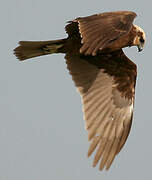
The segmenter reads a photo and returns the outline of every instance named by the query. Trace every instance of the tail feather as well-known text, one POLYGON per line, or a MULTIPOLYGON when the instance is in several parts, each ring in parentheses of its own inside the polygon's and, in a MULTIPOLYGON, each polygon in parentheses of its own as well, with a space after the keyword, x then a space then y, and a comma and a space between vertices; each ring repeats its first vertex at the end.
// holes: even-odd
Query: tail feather
POLYGON ((45 41, 21 41, 20 40, 19 45, 18 47, 14 49, 14 53, 19 60, 21 61, 31 58, 44 55, 55 53, 58 53, 60 48, 63 47, 64 43, 65 43, 65 39, 60 39, 62 40, 45 41))

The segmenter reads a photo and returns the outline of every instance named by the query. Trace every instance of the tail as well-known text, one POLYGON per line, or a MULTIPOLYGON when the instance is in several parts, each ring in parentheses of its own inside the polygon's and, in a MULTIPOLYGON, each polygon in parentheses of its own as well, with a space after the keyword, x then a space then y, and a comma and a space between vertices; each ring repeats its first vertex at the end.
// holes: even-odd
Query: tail
POLYGON ((60 40, 44 41, 21 41, 20 40, 19 45, 18 47, 14 49, 14 53, 19 60, 21 61, 31 58, 39 56, 46 55, 54 53, 59 53, 61 48, 63 47, 66 40, 67 39, 62 39, 60 40))

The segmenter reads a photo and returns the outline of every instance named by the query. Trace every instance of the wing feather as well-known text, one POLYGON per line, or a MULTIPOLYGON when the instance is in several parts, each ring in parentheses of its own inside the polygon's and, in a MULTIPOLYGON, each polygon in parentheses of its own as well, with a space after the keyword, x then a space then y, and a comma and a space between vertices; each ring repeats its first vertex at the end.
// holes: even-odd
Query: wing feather
POLYGON ((69 23, 65 28, 70 37, 73 31, 73 33, 79 32, 79 34, 82 39, 81 41, 82 45, 80 52, 85 54, 86 55, 96 55, 98 51, 99 50, 104 48, 112 42, 122 36, 126 35, 130 30, 132 26, 133 21, 136 16, 137 15, 133 12, 129 11, 119 11, 115 12, 111 12, 93 15, 91 16, 79 18, 76 19, 71 22, 71 29, 69 23))
POLYGON ((95 167, 100 159, 102 155, 103 151, 104 152, 106 144, 107 144, 107 139, 106 138, 102 138, 100 142, 100 144, 95 155, 93 163, 93 167, 95 167))
POLYGON ((100 140, 100 136, 96 136, 96 138, 95 136, 91 143, 88 151, 88 157, 91 155, 97 146, 100 140))
POLYGON ((111 148, 112 148, 113 142, 113 140, 108 140, 105 148, 103 153, 99 168, 99 170, 103 170, 103 169, 106 164, 107 159, 111 148))
POLYGON ((107 158, 106 169, 107 171, 110 167, 115 157, 117 149, 120 139, 119 138, 115 138, 113 145, 113 147, 112 147, 110 152, 109 155, 108 160, 107 158))
MULTIPOLYGON (((67 66, 78 89, 81 95, 83 105, 83 109, 85 122, 85 126, 88 131, 88 138, 91 143, 88 152, 89 157, 96 149, 95 158, 94 156, 93 166, 96 166, 99 160, 101 160, 99 167, 100 171, 105 167, 108 171, 116 155, 118 154, 125 143, 129 133, 131 127, 132 119, 133 108, 134 98, 134 89, 127 90, 130 87, 126 87, 126 83, 121 85, 121 77, 123 82, 129 79, 128 84, 132 88, 134 88, 136 78, 128 78, 128 76, 134 76, 136 75, 131 73, 135 71, 135 65, 128 75, 128 66, 125 72, 124 64, 131 63, 124 55, 120 58, 125 62, 120 64, 121 67, 117 70, 122 72, 123 70, 124 77, 117 76, 117 72, 112 71, 115 75, 110 72, 109 66, 107 67, 108 60, 104 62, 103 56, 99 56, 100 60, 96 57, 92 56, 91 61, 87 57, 81 56, 74 56, 70 54, 66 55, 67 62, 67 66), (123 94, 119 89, 123 89, 125 87, 123 94), (132 92, 132 96, 127 94, 132 92), (95 63, 96 59, 98 61, 95 63), (134 81, 129 81, 131 79, 134 81), (96 63, 99 62, 100 64, 96 63), (126 98, 125 93, 127 96, 126 98)), ((117 58, 115 62, 111 59, 110 63, 119 63, 117 58)), ((107 58, 114 58, 114 56, 107 56, 107 58)), ((118 74, 122 74, 119 71, 118 74)))

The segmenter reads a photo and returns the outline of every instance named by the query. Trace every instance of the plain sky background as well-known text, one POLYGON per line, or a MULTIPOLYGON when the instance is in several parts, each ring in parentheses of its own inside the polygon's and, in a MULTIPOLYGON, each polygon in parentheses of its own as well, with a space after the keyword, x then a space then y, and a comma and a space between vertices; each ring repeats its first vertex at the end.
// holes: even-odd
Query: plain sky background
POLYGON ((151 166, 152 156, 152 118, 151 102, 152 82, 152 73, 151 69, 152 65, 152 6, 151 1, 141 0, 74 0, 8 0, 1 0, 0 11, 0 180, 56 180, 60 179, 65 180, 75 180, 79 179, 96 180, 117 180, 121 179, 125 180, 134 179, 140 180, 152 178, 151 166), (64 55, 60 54, 40 57, 23 62, 19 62, 13 54, 13 49, 16 47, 19 40, 48 40, 66 37, 64 29, 66 22, 80 16, 85 16, 108 11, 114 11, 118 10, 130 10, 134 11, 139 15, 134 22, 145 30, 147 37, 147 41, 144 51, 138 53, 135 47, 125 49, 126 55, 138 65, 138 75, 136 89, 136 97, 133 124, 130 135, 125 146, 116 158, 111 168, 108 172, 104 171, 100 172, 98 168, 92 168, 92 157, 88 159, 86 155, 88 150, 89 144, 87 140, 87 133, 84 129, 84 123, 82 114, 80 97, 75 88, 65 64, 64 55))

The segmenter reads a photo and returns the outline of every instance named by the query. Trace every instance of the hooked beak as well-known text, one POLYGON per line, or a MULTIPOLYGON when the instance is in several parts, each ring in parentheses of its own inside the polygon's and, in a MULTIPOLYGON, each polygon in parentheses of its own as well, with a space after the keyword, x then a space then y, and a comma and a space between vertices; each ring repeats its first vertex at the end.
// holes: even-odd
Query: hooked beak
POLYGON ((141 52, 143 50, 144 44, 145 43, 141 43, 137 46, 138 48, 138 52, 141 52))

